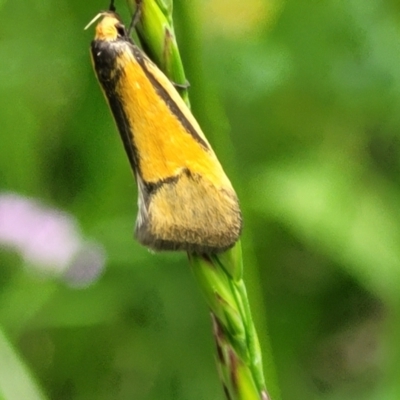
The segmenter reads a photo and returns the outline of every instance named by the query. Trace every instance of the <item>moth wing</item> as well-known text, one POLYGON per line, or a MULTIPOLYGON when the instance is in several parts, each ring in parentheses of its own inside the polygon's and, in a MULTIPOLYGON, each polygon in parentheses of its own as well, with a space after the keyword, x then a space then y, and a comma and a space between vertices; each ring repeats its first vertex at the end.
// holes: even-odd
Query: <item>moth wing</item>
POLYGON ((186 170, 172 180, 160 185, 154 192, 147 194, 143 182, 139 184, 141 193, 139 197, 139 213, 136 225, 135 234, 140 243, 155 250, 182 250, 199 253, 221 252, 231 247, 238 239, 241 231, 242 223, 241 214, 236 193, 230 188, 218 188, 202 176, 193 174, 186 170))

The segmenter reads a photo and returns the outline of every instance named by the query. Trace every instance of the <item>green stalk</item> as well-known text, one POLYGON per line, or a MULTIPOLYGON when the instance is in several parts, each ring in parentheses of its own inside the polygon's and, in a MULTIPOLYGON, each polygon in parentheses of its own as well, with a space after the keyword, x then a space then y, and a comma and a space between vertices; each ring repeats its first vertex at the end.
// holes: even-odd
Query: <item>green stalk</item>
POLYGON ((147 54, 152 60, 166 75, 170 80, 176 84, 181 95, 188 106, 190 106, 185 75, 183 66, 175 36, 172 19, 172 0, 127 0, 128 4, 133 14, 139 6, 140 12, 140 18, 136 27, 143 46, 147 54))
POLYGON ((6 336, 1 326, 0 329, 0 399, 5 400, 17 400, 21 399, 38 400, 46 400, 47 398, 44 394, 27 366, 21 357, 6 336))
MULTIPOLYGON (((206 299, 211 312, 213 324, 213 331, 217 349, 217 363, 226 398, 230 400, 269 400, 265 385, 260 345, 252 318, 246 289, 243 279, 243 268, 241 246, 239 241, 232 249, 217 255, 201 256, 193 254, 188 255, 194 274, 206 299)), ((136 27, 138 34, 147 53, 172 82, 183 87, 179 89, 182 97, 189 106, 189 100, 187 91, 184 87, 187 81, 175 37, 172 18, 172 0, 127 0, 132 13, 139 7, 140 17, 136 27)))

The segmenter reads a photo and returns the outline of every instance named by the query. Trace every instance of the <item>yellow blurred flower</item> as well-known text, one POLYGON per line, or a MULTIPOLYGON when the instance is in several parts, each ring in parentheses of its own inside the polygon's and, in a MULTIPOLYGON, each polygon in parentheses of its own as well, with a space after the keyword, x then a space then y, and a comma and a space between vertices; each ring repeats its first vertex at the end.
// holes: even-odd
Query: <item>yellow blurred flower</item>
POLYGON ((256 34, 261 30, 269 29, 273 24, 284 0, 206 0, 203 9, 204 26, 206 26, 205 33, 212 36, 216 33, 235 39, 245 36, 256 34))

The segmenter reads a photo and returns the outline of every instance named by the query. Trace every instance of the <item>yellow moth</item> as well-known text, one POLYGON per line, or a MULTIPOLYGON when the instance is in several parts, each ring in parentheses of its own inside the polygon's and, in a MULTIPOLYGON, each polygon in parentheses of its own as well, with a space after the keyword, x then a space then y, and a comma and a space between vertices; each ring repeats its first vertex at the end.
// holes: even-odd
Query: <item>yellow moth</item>
POLYGON ((138 215, 135 228, 135 236, 140 243, 154 250, 183 250, 194 253, 205 254, 221 252, 233 246, 241 233, 242 221, 237 195, 200 127, 172 83, 130 38, 118 15, 112 11, 99 14, 102 18, 95 28, 95 37, 91 45, 91 56, 95 72, 112 112, 137 182, 138 190, 138 215))

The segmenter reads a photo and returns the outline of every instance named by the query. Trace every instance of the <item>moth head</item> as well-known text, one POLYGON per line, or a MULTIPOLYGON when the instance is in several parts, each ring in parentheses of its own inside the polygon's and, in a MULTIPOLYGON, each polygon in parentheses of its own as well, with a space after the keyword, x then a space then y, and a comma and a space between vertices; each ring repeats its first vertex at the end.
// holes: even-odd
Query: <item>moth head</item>
POLYGON ((102 18, 100 22, 97 25, 95 31, 95 40, 110 41, 115 41, 127 37, 127 33, 125 27, 122 23, 119 17, 116 13, 110 12, 101 12, 93 18, 85 28, 87 29, 95 22, 100 18, 102 18))

